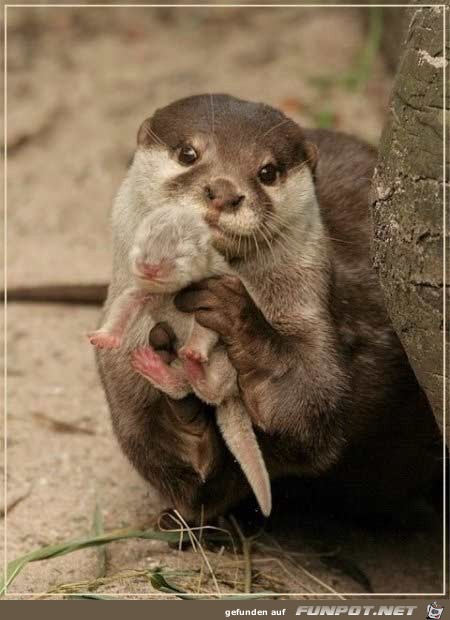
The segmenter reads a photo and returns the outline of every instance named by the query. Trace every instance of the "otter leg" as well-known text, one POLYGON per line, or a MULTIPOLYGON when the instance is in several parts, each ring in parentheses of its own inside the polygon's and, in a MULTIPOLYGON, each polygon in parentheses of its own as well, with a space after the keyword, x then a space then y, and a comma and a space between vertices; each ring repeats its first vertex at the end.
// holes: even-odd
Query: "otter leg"
POLYGON ((183 398, 191 391, 183 370, 181 366, 175 362, 171 366, 167 365, 161 357, 149 346, 136 349, 132 354, 132 365, 134 369, 151 383, 156 388, 176 400, 183 398))
POLYGON ((240 465, 253 491, 264 516, 269 516, 272 508, 271 488, 269 475, 259 446, 257 441, 251 421, 241 400, 237 397, 230 397, 216 408, 216 419, 222 435, 229 449, 240 465))
POLYGON ((127 326, 133 319, 144 304, 148 301, 149 297, 145 292, 135 287, 130 287, 123 292, 115 301, 109 310, 106 321, 98 330, 88 333, 87 336, 91 343, 98 348, 117 348, 121 346, 123 336, 127 326))
POLYGON ((199 362, 189 359, 183 360, 183 365, 186 376, 191 385, 194 392, 201 400, 208 403, 217 405, 236 392, 237 373, 229 361, 224 347, 217 347, 211 354, 210 359, 208 364, 200 364, 199 362))
POLYGON ((178 353, 180 358, 186 360, 191 360, 194 362, 203 363, 207 362, 210 354, 217 342, 218 338, 216 333, 200 325, 194 320, 191 334, 183 346, 178 353))

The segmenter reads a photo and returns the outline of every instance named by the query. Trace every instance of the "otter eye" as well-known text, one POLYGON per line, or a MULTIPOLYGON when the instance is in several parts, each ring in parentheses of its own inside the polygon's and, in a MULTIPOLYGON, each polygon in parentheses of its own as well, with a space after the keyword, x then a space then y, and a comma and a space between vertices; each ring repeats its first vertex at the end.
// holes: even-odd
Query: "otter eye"
POLYGON ((191 165, 198 159, 198 155, 194 148, 189 145, 181 147, 178 157, 179 162, 185 165, 191 165))
POLYGON ((265 185, 273 185, 276 181, 278 177, 278 170, 274 164, 269 163, 260 169, 258 173, 258 177, 261 183, 265 185))

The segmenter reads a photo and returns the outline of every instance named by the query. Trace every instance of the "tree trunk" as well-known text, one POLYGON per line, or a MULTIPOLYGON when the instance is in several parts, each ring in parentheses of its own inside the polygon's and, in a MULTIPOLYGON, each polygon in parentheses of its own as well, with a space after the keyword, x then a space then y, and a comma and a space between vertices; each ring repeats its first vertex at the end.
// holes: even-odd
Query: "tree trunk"
POLYGON ((443 156, 444 103, 443 99, 444 73, 448 71, 448 50, 443 49, 443 7, 421 8, 408 9, 409 29, 394 85, 389 115, 381 140, 379 159, 374 178, 371 206, 374 227, 373 258, 384 291, 388 311, 419 381, 427 394, 441 428, 443 423, 443 296, 445 288, 443 278, 444 243, 443 216, 444 161, 443 156))

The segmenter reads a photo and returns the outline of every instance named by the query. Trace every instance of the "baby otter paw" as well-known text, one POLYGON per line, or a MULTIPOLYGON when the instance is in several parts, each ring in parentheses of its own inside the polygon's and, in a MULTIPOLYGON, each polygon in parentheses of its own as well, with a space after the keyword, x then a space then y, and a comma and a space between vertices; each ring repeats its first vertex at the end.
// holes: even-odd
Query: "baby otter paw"
POLYGON ((217 404, 218 400, 217 390, 208 382, 204 365, 191 359, 185 359, 183 362, 183 366, 186 377, 190 384, 195 394, 203 401, 209 404, 217 404))
POLYGON ((205 382, 205 370, 203 366, 199 361, 187 357, 183 359, 183 366, 186 376, 188 380, 192 385, 197 384, 201 384, 205 382))
POLYGON ((200 351, 196 349, 187 346, 183 346, 178 352, 180 359, 185 360, 190 360, 197 363, 202 364, 207 363, 208 359, 206 355, 200 351))
POLYGON ((169 368, 158 354, 150 347, 141 347, 132 352, 132 361, 131 363, 134 369, 140 374, 153 382, 159 383, 164 383, 170 378, 170 370, 169 368))
POLYGON ((92 332, 88 332, 87 336, 89 340, 92 345, 98 348, 110 349, 115 348, 119 348, 121 344, 121 337, 116 334, 100 330, 92 332))
POLYGON ((155 388, 163 392, 174 399, 184 398, 188 392, 188 386, 184 375, 178 370, 174 369, 167 365, 159 355, 150 347, 142 347, 133 351, 131 364, 135 371, 152 383, 155 388))

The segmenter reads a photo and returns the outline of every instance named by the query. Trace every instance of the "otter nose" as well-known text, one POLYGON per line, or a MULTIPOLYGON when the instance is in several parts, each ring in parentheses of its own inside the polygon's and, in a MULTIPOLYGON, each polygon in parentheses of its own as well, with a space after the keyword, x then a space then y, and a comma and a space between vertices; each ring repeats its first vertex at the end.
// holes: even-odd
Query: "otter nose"
POLYGON ((245 197, 244 195, 239 194, 234 185, 225 179, 217 179, 204 187, 205 194, 208 202, 215 208, 221 210, 227 208, 236 208, 241 204, 245 197))
POLYGON ((152 280, 160 276, 163 270, 161 264, 150 264, 145 262, 139 259, 136 263, 136 267, 140 275, 148 280, 152 280))

